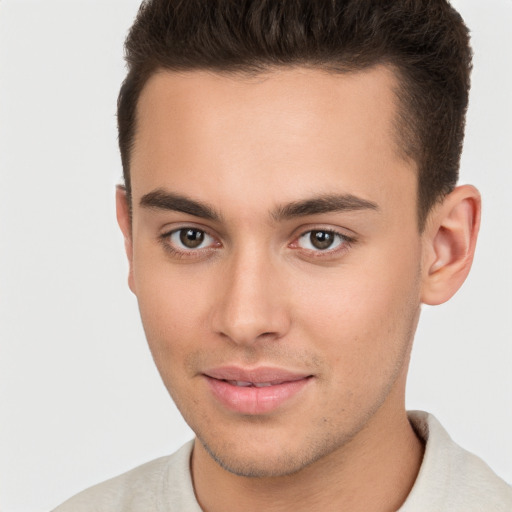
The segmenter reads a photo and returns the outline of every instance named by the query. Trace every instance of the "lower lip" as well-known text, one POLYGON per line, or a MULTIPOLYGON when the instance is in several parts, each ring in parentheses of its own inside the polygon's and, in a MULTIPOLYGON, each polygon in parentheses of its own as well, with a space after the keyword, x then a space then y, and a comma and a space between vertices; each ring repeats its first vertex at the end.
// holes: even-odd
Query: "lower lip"
POLYGON ((307 377, 302 379, 264 387, 245 387, 233 385, 226 381, 220 380, 205 376, 213 395, 226 407, 231 410, 242 414, 253 415, 263 414, 272 412, 291 399, 296 395, 310 382, 311 378, 307 377))

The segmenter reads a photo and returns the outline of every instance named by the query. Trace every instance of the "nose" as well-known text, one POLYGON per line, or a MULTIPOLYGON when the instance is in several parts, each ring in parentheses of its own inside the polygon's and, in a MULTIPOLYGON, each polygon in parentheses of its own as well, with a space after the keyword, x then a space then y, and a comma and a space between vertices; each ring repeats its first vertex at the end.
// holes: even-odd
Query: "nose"
POLYGON ((216 333, 228 338, 233 342, 239 345, 248 345, 263 339, 270 340, 278 339, 285 335, 290 326, 290 318, 286 305, 286 294, 285 289, 281 284, 283 280, 276 265, 271 262, 267 255, 253 253, 249 255, 247 253, 236 256, 226 263, 225 269, 219 276, 219 288, 212 318, 212 326, 216 333))

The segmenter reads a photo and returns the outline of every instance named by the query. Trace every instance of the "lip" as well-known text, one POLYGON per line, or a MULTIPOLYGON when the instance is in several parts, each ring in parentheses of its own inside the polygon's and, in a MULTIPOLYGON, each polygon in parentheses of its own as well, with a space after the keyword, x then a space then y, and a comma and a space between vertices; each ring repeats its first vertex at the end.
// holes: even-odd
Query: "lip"
POLYGON ((312 381, 312 374, 299 373, 280 368, 262 367, 251 369, 230 366, 228 367, 214 368, 203 373, 212 394, 222 405, 232 411, 248 415, 256 415, 269 413, 277 409, 293 398, 305 388, 312 381))

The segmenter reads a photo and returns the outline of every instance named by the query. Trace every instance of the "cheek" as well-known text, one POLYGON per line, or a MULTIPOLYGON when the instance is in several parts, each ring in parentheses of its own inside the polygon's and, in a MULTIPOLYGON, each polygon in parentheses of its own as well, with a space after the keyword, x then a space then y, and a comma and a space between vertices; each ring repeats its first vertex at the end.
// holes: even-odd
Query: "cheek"
POLYGON ((359 375, 359 381, 372 380, 376 371, 388 373, 401 362, 411 342, 419 307, 419 270, 416 256, 402 257, 391 251, 380 251, 378 256, 369 254, 366 262, 361 259, 357 264, 342 266, 328 276, 305 284, 300 288, 301 302, 300 313, 295 316, 301 327, 309 339, 314 339, 318 349, 327 356, 332 368, 336 367, 336 378, 346 378, 353 383, 358 381, 353 377, 359 375))
POLYGON ((191 275, 185 270, 181 272, 179 267, 174 269, 168 264, 156 261, 150 262, 141 259, 134 261, 134 276, 136 291, 141 317, 147 340, 156 363, 161 373, 166 373, 166 367, 171 366, 175 367, 191 349, 205 339, 206 298, 204 280, 191 275))
POLYGON ((175 276, 168 276, 168 270, 160 273, 154 268, 137 276, 138 282, 137 296, 141 317, 150 351, 162 380, 170 395, 184 416, 189 417, 188 410, 196 402, 194 373, 187 363, 187 359, 192 351, 197 351, 207 338, 207 334, 204 330, 205 322, 201 320, 201 302, 195 289, 188 281, 175 276))

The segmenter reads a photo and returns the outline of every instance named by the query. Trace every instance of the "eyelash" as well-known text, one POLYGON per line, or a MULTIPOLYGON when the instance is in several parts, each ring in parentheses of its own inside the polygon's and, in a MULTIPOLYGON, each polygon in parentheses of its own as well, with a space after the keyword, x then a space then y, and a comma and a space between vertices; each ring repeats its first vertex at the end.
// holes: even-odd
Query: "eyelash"
MULTIPOLYGON (((347 235, 332 229, 313 228, 302 232, 294 238, 294 241, 287 246, 294 250, 304 250, 310 258, 326 258, 339 255, 347 251, 356 242, 356 238, 347 235), (325 248, 325 250, 317 249, 307 249, 299 246, 298 241, 307 235, 314 232, 325 233, 339 238, 340 242, 334 249, 325 248)), ((200 258, 223 246, 219 241, 215 247, 209 246, 204 248, 185 250, 187 249, 179 250, 170 243, 171 236, 186 230, 191 230, 202 233, 207 236, 215 240, 216 238, 204 229, 197 228, 193 226, 184 226, 164 233, 159 236, 159 240, 165 250, 173 257, 178 259, 189 258, 200 258)))
POLYGON ((313 228, 303 232, 297 237, 294 240, 289 246, 293 249, 306 251, 308 253, 308 257, 321 258, 326 258, 340 255, 350 249, 350 248, 356 241, 355 237, 351 237, 338 231, 331 229, 313 228), (309 234, 310 238, 313 232, 331 235, 339 238, 339 244, 334 248, 326 248, 325 250, 317 249, 307 249, 299 246, 298 244, 299 240, 305 237, 309 234))
POLYGON ((208 247, 197 249, 186 250, 186 249, 181 250, 174 247, 172 243, 170 243, 170 239, 173 235, 187 230, 191 230, 202 233, 207 236, 215 240, 214 236, 210 234, 207 230, 198 228, 193 226, 184 226, 164 233, 159 236, 159 240, 165 251, 175 258, 181 259, 184 258, 191 258, 204 256, 206 252, 209 253, 217 248, 222 246, 220 242, 218 242, 216 247, 208 247))

